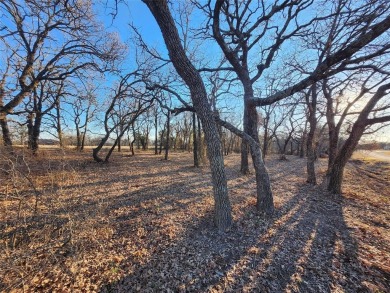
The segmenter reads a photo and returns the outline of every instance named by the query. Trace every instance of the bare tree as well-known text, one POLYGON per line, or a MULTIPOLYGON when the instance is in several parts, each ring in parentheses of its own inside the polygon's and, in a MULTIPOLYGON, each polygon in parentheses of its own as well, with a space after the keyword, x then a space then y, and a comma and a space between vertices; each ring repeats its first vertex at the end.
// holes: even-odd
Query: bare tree
POLYGON ((347 139, 336 156, 330 172, 328 188, 331 192, 341 194, 341 186, 343 178, 344 167, 355 149, 361 137, 367 128, 373 125, 390 121, 390 113, 381 111, 390 109, 390 106, 387 100, 385 105, 378 106, 379 103, 389 97, 390 83, 385 82, 376 89, 375 93, 371 96, 353 124, 351 128, 350 133, 347 139))
MULTIPOLYGON (((4 146, 11 148, 12 148, 12 142, 9 129, 6 113, 2 112, 0 112, 0 124, 2 131, 2 138, 4 146)), ((0 110, 4 105, 4 101, 6 93, 5 94, 6 88, 5 89, 7 77, 10 67, 10 58, 7 58, 6 63, 6 67, 2 75, 0 82, 0 110)))
POLYGON ((0 31, 0 41, 4 43, 5 51, 10 57, 10 62, 13 73, 6 82, 17 86, 3 98, 0 107, 0 116, 4 117, 13 112, 16 107, 22 103, 26 96, 31 95, 41 82, 46 80, 51 81, 62 80, 76 73, 88 68, 101 71, 106 69, 108 64, 118 58, 124 47, 120 44, 115 35, 101 34, 101 28, 94 19, 92 10, 92 3, 87 1, 43 1, 39 0, 27 1, 0 1, 0 11, 7 25, 0 31))
POLYGON ((83 151, 84 149, 86 137, 88 131, 88 127, 91 122, 96 114, 97 110, 97 104, 96 95, 97 87, 89 83, 85 84, 83 83, 81 84, 77 83, 72 86, 76 88, 73 94, 73 98, 66 101, 67 104, 69 104, 72 110, 70 114, 73 119, 74 125, 76 132, 76 150, 83 151))
POLYGON ((308 110, 308 119, 307 117, 309 127, 309 131, 307 135, 306 148, 307 146, 307 182, 314 185, 318 183, 317 182, 315 168, 316 153, 315 152, 315 135, 317 127, 317 119, 316 115, 317 111, 317 103, 318 95, 317 88, 316 84, 313 84, 310 89, 305 93, 305 97, 308 110))
POLYGON ((186 55, 184 49, 181 44, 178 32, 166 1, 154 1, 144 0, 144 2, 149 8, 156 20, 160 28, 172 62, 176 70, 185 82, 189 88, 194 106, 202 122, 202 125, 205 133, 208 150, 208 155, 212 174, 215 205, 215 223, 219 229, 224 230, 230 227, 232 222, 231 209, 228 194, 226 177, 224 167, 221 142, 219 138, 217 125, 213 117, 210 106, 208 103, 206 90, 203 82, 199 74, 186 55))
POLYGON ((97 147, 93 149, 93 158, 98 162, 107 162, 118 142, 127 131, 134 123, 138 117, 149 109, 153 104, 154 98, 147 95, 144 95, 135 87, 143 81, 135 77, 138 75, 138 69, 121 77, 110 98, 109 104, 104 116, 104 121, 103 121, 105 133, 97 147), (104 160, 99 157, 99 153, 110 137, 118 128, 120 129, 117 135, 113 145, 106 156, 104 160), (120 105, 120 114, 118 114, 118 105, 120 105))
POLYGON ((38 87, 34 89, 31 99, 27 105, 26 110, 28 118, 27 117, 28 139, 28 148, 31 149, 34 154, 38 151, 39 145, 39 139, 41 131, 41 127, 44 117, 48 115, 52 109, 54 109, 58 102, 65 93, 64 90, 65 89, 64 80, 58 81, 50 81, 46 80, 41 82, 38 87))

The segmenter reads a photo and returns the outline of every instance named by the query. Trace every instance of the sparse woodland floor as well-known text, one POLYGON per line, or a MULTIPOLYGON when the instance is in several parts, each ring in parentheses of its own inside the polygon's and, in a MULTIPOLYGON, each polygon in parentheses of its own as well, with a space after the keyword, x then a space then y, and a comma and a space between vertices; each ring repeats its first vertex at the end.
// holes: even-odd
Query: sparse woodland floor
MULTIPOLYGON (((80 154, 70 150, 65 151, 43 149, 38 158, 20 155, 10 161, 3 155, 0 162, 0 292, 238 292, 390 292, 390 163, 353 161, 349 164, 345 178, 343 197, 332 196, 325 191, 325 182, 313 187, 305 183, 305 159, 289 156, 287 162, 268 157, 266 163, 270 173, 277 211, 273 219, 263 220, 256 214, 254 176, 239 176, 239 155, 230 155, 225 159, 235 224, 228 233, 217 233, 212 223, 213 202, 208 167, 193 168, 191 153, 172 153, 169 161, 161 160, 160 156, 144 153, 131 157, 126 154, 115 153, 110 164, 97 164, 92 161, 90 151, 80 154), (38 198, 37 211, 34 215, 35 199, 38 198)), ((318 161, 318 178, 323 181, 326 161, 318 161)))

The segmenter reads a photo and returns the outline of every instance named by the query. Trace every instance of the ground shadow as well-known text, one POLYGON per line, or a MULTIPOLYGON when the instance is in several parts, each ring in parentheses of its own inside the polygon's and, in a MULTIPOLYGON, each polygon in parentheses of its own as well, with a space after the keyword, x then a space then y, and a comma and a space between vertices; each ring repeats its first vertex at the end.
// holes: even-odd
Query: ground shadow
MULTIPOLYGON (((158 292, 162 291, 185 292, 329 292, 340 290, 346 292, 364 292, 369 291, 364 285, 365 277, 362 273, 360 264, 357 257, 357 243, 351 235, 343 217, 342 200, 334 198, 322 190, 322 186, 312 187, 301 183, 297 193, 277 210, 275 217, 271 220, 265 221, 258 217, 253 207, 244 207, 249 211, 236 221, 236 225, 227 233, 218 233, 212 225, 211 213, 205 217, 199 218, 190 223, 182 223, 187 229, 180 236, 166 243, 161 243, 146 263, 139 263, 132 268, 132 272, 118 281, 106 284, 100 288, 100 292, 116 292, 143 291, 158 292)), ((136 262, 131 256, 126 262, 136 262)))

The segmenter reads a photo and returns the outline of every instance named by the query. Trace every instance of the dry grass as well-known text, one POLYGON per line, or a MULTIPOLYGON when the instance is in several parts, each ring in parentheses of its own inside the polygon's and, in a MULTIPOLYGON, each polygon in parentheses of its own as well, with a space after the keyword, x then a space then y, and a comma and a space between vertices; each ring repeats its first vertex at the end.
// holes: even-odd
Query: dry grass
MULTIPOLYGON (((12 158, 3 156, 1 161, 0 204, 0 290, 7 292, 37 291, 52 292, 256 292, 389 292, 389 261, 390 256, 389 213, 389 165, 384 163, 366 163, 354 160, 347 170, 343 197, 334 197, 324 191, 324 185, 310 186, 305 183, 305 160, 293 157, 283 162, 273 158, 267 160, 272 182, 277 211, 273 219, 265 220, 256 215, 254 181, 252 176, 243 177, 238 174, 239 155, 226 157, 226 165, 235 224, 229 233, 217 233, 212 224, 212 191, 207 167, 196 169, 191 166, 191 155, 186 153, 172 153, 170 161, 163 161, 160 157, 144 153, 131 157, 126 154, 115 154, 110 164, 98 164, 91 161, 90 153, 44 149, 37 159, 21 154, 12 158)), ((325 161, 320 161, 317 166, 320 176, 324 175, 325 161)))

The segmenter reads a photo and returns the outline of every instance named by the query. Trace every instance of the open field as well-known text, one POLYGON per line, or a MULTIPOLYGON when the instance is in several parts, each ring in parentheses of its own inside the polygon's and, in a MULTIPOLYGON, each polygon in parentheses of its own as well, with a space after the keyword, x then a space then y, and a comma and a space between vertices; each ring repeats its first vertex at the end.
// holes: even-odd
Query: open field
POLYGON ((353 156, 353 158, 359 159, 362 160, 372 160, 381 161, 390 162, 390 151, 386 150, 377 150, 375 151, 356 151, 353 156))
MULTIPOLYGON (((225 159, 235 224, 228 233, 218 233, 212 225, 213 200, 208 168, 193 168, 190 153, 172 153, 169 162, 148 153, 141 153, 131 158, 127 153, 114 153, 110 164, 98 164, 92 161, 91 154, 45 148, 36 159, 20 153, 15 157, 2 156, 0 162, 0 292, 247 292, 390 292, 390 163, 372 160, 366 161, 356 158, 347 167, 343 197, 327 194, 324 183, 312 187, 305 183, 305 159, 289 156, 287 161, 280 161, 273 157, 266 160, 271 177, 277 211, 272 219, 264 220, 256 214, 254 176, 239 176, 239 155, 230 155, 225 159)), ((318 175, 323 178, 327 161, 317 162, 318 175)))

